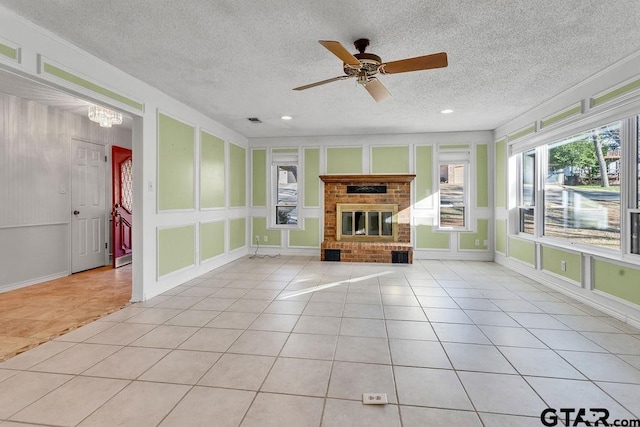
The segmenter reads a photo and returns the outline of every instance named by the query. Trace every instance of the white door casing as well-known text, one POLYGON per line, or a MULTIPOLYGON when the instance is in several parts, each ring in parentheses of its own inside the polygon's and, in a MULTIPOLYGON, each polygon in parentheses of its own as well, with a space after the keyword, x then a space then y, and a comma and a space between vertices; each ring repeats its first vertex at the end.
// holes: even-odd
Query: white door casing
POLYGON ((87 270, 105 265, 105 187, 106 183, 105 170, 105 146, 78 140, 72 140, 72 169, 71 220, 71 273, 87 270))

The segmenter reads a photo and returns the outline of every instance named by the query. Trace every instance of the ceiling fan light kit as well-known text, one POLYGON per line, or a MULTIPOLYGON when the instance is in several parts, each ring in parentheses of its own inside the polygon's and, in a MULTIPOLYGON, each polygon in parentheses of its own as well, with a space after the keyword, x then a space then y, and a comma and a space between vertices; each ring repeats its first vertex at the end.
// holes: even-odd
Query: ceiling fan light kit
POLYGON ((358 39, 353 43, 359 53, 351 54, 341 43, 334 41, 320 40, 319 43, 336 56, 343 61, 343 70, 345 75, 294 88, 297 91, 303 90, 340 80, 355 77, 358 84, 362 85, 378 103, 392 97, 384 85, 375 77, 378 73, 383 74, 393 74, 447 67, 448 63, 447 56, 445 52, 384 63, 379 56, 365 51, 370 42, 366 39, 358 39))

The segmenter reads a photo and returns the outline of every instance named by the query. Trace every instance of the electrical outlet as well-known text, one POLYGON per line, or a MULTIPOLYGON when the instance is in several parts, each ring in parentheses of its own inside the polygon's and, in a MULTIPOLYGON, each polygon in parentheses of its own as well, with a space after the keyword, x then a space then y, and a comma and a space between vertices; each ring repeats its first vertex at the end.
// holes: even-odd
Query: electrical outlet
POLYGON ((560 262, 560 265, 561 271, 566 271, 566 263, 564 260, 560 262))
POLYGON ((255 238, 256 243, 259 243, 259 235, 256 235, 255 238))
POLYGON ((481 240, 477 239, 475 241, 475 246, 480 246, 480 241, 481 240))
POLYGON ((363 393, 363 404, 368 404, 383 405, 388 403, 387 394, 385 393, 363 393))
POLYGON ((263 238, 263 242, 266 243, 268 242, 268 236, 264 235, 263 238))

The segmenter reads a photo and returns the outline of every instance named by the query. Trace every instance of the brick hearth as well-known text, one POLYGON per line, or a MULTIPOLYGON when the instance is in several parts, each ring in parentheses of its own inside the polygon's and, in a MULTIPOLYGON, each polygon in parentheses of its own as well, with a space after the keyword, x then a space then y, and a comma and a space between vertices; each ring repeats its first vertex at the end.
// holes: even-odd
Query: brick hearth
POLYGON ((369 262, 392 263, 392 251, 407 252, 409 264, 413 259, 410 224, 411 214, 411 182, 416 175, 410 174, 400 175, 324 175, 320 176, 324 184, 324 240, 321 246, 321 259, 325 261, 325 249, 340 249, 340 261, 355 262, 369 262), (337 203, 366 204, 396 204, 398 208, 397 226, 398 230, 398 240, 393 242, 363 242, 336 240, 336 230, 337 224, 336 207, 337 203), (388 188, 386 193, 347 194, 347 187, 352 185, 361 186, 369 186, 384 185, 388 188))

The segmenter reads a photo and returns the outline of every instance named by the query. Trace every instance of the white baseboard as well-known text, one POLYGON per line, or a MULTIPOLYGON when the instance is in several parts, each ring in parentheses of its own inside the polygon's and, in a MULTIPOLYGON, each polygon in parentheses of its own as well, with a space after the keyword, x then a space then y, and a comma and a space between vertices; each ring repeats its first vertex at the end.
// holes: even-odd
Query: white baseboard
POLYGON ((25 281, 9 284, 4 285, 0 286, 0 293, 9 291, 29 286, 34 285, 48 281, 66 277, 70 275, 68 271, 56 273, 47 276, 43 276, 25 281))
POLYGON ((602 292, 589 290, 579 286, 572 282, 565 281, 556 276, 515 261, 496 253, 495 262, 523 275, 527 276, 548 287, 563 294, 571 297, 579 302, 589 306, 621 321, 640 329, 640 306, 602 292))

